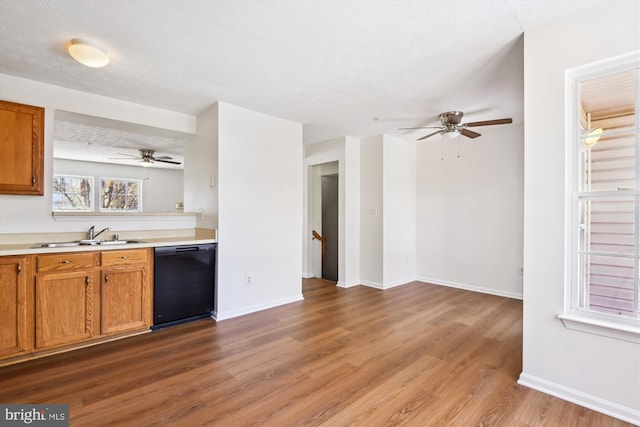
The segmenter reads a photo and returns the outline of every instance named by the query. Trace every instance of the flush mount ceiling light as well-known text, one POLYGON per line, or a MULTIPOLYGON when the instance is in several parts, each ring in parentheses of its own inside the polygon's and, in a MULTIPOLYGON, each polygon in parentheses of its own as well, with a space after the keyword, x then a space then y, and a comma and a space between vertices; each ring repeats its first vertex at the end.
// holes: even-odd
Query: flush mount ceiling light
POLYGON ((140 166, 145 167, 149 167, 153 165, 153 163, 150 159, 146 158, 144 158, 139 162, 140 166))
POLYGON ((86 66, 94 68, 98 68, 106 66, 110 62, 110 58, 105 51, 86 42, 80 39, 72 39, 68 45, 68 52, 75 60, 86 66))

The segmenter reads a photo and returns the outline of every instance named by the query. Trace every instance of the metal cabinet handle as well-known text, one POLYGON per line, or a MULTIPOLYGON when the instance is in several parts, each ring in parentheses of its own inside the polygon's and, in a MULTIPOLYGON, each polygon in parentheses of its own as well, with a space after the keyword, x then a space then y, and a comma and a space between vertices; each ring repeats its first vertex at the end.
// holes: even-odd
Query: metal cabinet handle
POLYGON ((73 261, 66 260, 64 260, 62 261, 57 262, 60 264, 68 264, 72 262, 73 261))
POLYGON ((119 257, 121 259, 127 259, 130 257, 125 255, 124 255, 119 257))
POLYGON ((37 182, 37 180, 36 176, 32 176, 32 186, 35 186, 37 182))
POLYGON ((90 280, 89 276, 86 276, 85 285, 89 285, 90 284, 90 280))
POLYGON ((109 279, 109 278, 108 274, 105 274, 105 283, 107 283, 109 279))
POLYGON ((21 274, 22 268, 21 269, 21 265, 19 262, 17 265, 17 273, 20 274, 21 274))

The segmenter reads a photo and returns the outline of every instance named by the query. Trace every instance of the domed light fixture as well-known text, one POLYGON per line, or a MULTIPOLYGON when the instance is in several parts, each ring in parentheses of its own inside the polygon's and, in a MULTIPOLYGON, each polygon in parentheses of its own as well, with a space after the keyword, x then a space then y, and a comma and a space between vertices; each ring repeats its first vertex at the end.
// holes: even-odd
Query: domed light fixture
POLYGON ((451 130, 447 131, 443 134, 444 137, 448 139, 455 139, 459 137, 460 135, 460 130, 456 129, 455 130, 451 130))
POLYGON ((98 68, 106 66, 110 62, 110 58, 105 51, 92 45, 85 41, 80 39, 72 39, 68 45, 68 52, 75 60, 86 66, 94 68, 98 68))

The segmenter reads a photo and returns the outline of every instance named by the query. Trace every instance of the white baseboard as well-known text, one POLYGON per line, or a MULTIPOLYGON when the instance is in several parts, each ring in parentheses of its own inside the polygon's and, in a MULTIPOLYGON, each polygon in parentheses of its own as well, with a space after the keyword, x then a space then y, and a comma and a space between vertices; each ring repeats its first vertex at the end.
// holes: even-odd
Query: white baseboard
POLYGON ((421 282, 423 282, 466 290, 499 296, 522 300, 524 295, 521 293, 510 292, 497 289, 481 287, 479 286, 466 284, 431 278, 423 277, 419 277, 415 279, 421 282))
POLYGON ((582 406, 625 421, 640 426, 640 410, 638 410, 621 405, 578 390, 577 390, 522 372, 517 382, 519 384, 582 406))
POLYGON ((384 287, 381 283, 365 280, 361 280, 360 283, 362 285, 370 287, 381 290, 385 289, 384 288, 384 287))
POLYGON ((345 282, 338 281, 336 285, 337 286, 343 288, 348 288, 356 286, 359 286, 361 283, 359 281, 345 282))
POLYGON ((382 283, 364 280, 362 280, 358 283, 366 286, 381 290, 386 290, 391 288, 408 284, 413 282, 417 279, 411 278, 407 279, 394 282, 382 284, 382 283))
POLYGON ((389 283, 385 283, 383 286, 383 289, 388 289, 409 284, 416 281, 417 280, 413 277, 402 280, 389 283))
POLYGON ((309 272, 305 273, 303 271, 302 275, 302 279, 303 278, 307 279, 315 277, 313 274, 314 273, 307 273, 309 272))
POLYGON ((300 301, 304 299, 302 293, 297 295, 286 298, 270 301, 252 306, 244 307, 237 309, 220 312, 213 312, 212 317, 217 321, 224 320, 260 311, 295 302, 300 301))

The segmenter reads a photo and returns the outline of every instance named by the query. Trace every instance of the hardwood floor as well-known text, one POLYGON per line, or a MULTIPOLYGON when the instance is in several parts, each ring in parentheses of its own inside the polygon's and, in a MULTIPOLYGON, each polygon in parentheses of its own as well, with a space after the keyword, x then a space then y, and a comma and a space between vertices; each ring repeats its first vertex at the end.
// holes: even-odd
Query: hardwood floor
POLYGON ((522 324, 521 301, 416 282, 384 291, 363 287, 342 289, 319 279, 304 280, 304 301, 217 323, 207 319, 60 355, 0 368, 0 403, 69 403, 71 426, 246 426, 395 426, 628 426, 632 425, 515 384, 521 370, 522 324))

